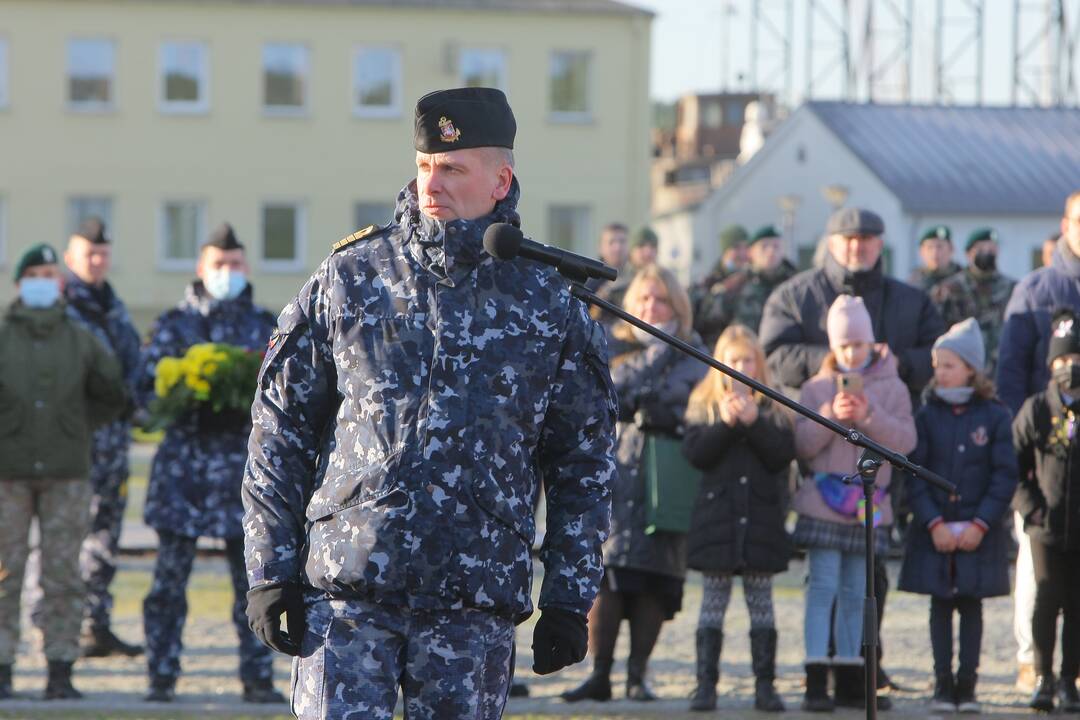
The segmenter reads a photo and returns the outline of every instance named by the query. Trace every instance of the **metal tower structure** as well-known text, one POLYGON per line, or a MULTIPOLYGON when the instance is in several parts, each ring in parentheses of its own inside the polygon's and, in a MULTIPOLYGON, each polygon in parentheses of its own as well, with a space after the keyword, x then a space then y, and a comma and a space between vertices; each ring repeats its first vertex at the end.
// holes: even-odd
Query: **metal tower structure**
POLYGON ((1080 100, 1078 96, 1076 64, 1078 45, 1080 41, 1080 0, 1014 0, 1013 13, 1013 53, 1011 102, 1015 105, 1026 104, 1049 106, 1075 104, 1080 100))
POLYGON ((818 92, 848 100, 852 98, 853 83, 850 39, 851 31, 850 7, 848 0, 807 0, 804 99, 813 99, 818 92), (839 81, 839 93, 830 93, 823 85, 839 81), (819 64, 815 61, 824 54, 824 62, 819 64))
POLYGON ((910 102, 913 73, 913 0, 866 0, 866 9, 862 43, 862 55, 856 69, 857 86, 862 86, 866 101, 872 102, 880 100, 910 102))
POLYGON ((984 32, 985 0, 936 0, 933 99, 934 103, 949 104, 959 102, 973 102, 979 105, 983 103, 984 85, 984 32), (964 92, 965 88, 970 88, 971 93, 964 92))
POLYGON ((753 89, 774 88, 784 104, 791 104, 793 99, 793 64, 794 0, 753 0, 750 33, 750 85, 753 89))

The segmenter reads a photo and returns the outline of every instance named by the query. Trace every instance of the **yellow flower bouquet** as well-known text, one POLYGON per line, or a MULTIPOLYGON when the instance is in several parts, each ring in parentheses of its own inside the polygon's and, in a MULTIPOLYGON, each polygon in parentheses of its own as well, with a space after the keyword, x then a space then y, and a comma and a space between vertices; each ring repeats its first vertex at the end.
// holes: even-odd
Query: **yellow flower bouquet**
POLYGON ((158 361, 155 372, 155 398, 151 404, 149 430, 163 429, 189 413, 197 413, 201 423, 206 418, 217 416, 233 419, 234 426, 237 418, 247 418, 256 390, 257 378, 263 357, 262 353, 227 344, 204 343, 191 346, 182 357, 163 357, 158 361))

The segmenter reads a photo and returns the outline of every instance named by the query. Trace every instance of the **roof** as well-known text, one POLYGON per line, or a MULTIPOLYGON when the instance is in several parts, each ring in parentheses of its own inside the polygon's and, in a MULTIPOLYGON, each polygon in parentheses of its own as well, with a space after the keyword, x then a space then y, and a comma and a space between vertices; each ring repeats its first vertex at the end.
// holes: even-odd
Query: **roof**
POLYGON ((227 2, 251 5, 284 5, 338 7, 385 7, 415 9, 496 11, 625 15, 654 16, 651 11, 613 0, 201 0, 202 2, 223 4, 227 2))
POLYGON ((805 105, 897 196, 906 211, 915 213, 986 214, 1060 214, 1065 197, 1080 188, 1080 109, 1052 108, 862 104, 839 102, 810 102, 805 105))

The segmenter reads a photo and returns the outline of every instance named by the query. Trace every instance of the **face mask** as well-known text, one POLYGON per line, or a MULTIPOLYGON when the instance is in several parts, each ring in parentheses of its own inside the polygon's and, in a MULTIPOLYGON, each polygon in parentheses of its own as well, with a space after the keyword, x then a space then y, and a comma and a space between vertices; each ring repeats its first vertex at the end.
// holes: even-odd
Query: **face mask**
POLYGON ((1059 367, 1051 372, 1054 381, 1062 391, 1068 392, 1080 389, 1080 365, 1073 364, 1070 364, 1059 367))
POLYGON ((203 282, 208 293, 217 300, 233 300, 247 287, 246 275, 242 272, 223 268, 218 270, 210 270, 203 282))
POLYGON ((57 280, 50 278, 23 278, 19 284, 19 296, 24 305, 31 308, 45 308, 50 307, 56 303, 60 295, 60 286, 57 280))
POLYGON ((843 372, 847 373, 856 372, 860 372, 866 369, 870 364, 873 358, 873 353, 870 352, 860 366, 856 367, 849 367, 842 362, 838 357, 835 358, 837 367, 843 372))
MULTIPOLYGON (((638 342, 645 345, 651 345, 665 342, 664 341, 633 325, 632 329, 633 335, 638 342)), ((677 324, 674 320, 665 323, 657 324, 656 327, 660 330, 671 335, 677 328, 677 324)))
POLYGON ((958 405, 967 403, 973 394, 974 388, 970 386, 963 386, 961 387, 949 388, 935 387, 934 392, 938 398, 951 405, 958 405))
POLYGON ((990 272, 996 269, 996 253, 990 252, 977 252, 973 260, 973 263, 976 268, 984 272, 990 272))

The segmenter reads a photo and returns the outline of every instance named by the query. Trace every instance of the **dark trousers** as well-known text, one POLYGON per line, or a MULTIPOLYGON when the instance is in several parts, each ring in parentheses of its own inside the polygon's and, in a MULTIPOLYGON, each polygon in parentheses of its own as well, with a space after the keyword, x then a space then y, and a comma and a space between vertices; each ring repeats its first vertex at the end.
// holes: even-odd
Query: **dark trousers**
POLYGON ((1063 613, 1061 677, 1075 679, 1080 669, 1080 552, 1069 552, 1031 538, 1031 553, 1036 586, 1035 604, 1032 624, 1035 670, 1038 675, 1051 675, 1054 655, 1058 613, 1063 613))
POLYGON ((92 630, 109 630, 114 599, 108 589, 116 575, 120 533, 127 497, 127 475, 125 462, 124 472, 92 473, 91 478, 94 493, 91 503, 91 528, 82 545, 80 557, 80 569, 87 588, 86 623, 92 630))
POLYGON ((983 627, 981 598, 963 596, 947 599, 932 596, 930 606, 930 635, 933 654, 935 676, 952 675, 953 643, 953 618, 954 612, 960 615, 959 634, 959 666, 957 675, 961 677, 974 677, 978 669, 980 656, 983 627))
MULTIPOLYGON (((152 585, 143 605, 144 624, 148 669, 151 676, 174 680, 180 675, 180 657, 182 650, 182 633, 188 610, 186 591, 196 552, 197 539, 159 530, 159 544, 152 585)), ((240 662, 239 674, 242 682, 249 683, 272 678, 272 657, 270 649, 260 643, 249 628, 246 613, 246 594, 248 587, 245 566, 243 537, 226 539, 226 552, 234 593, 232 617, 239 640, 240 662)))

